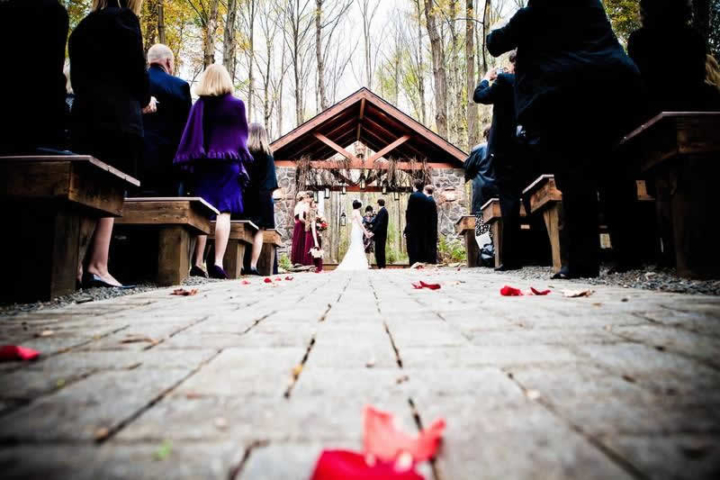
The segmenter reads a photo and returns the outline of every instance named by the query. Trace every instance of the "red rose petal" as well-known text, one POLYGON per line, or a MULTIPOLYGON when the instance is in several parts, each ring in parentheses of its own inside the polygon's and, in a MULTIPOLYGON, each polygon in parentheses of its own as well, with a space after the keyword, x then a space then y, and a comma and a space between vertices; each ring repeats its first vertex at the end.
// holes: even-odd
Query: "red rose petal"
POLYGON ((523 296, 522 290, 505 285, 500 291, 501 295, 504 296, 523 296))
POLYGON ((540 296, 544 296, 549 294, 550 292, 551 294, 551 290, 546 290, 540 291, 536 289, 533 287, 531 287, 531 290, 534 295, 540 296))
POLYGON ((267 276, 264 280, 264 283, 272 283, 272 279, 271 279, 268 277, 267 276))
POLYGON ((0 361, 27 360, 33 360, 37 358, 40 354, 40 352, 26 347, 11 345, 0 346, 0 361))
POLYGON ((376 409, 370 406, 366 406, 364 414, 364 450, 365 454, 370 454, 385 462, 395 462, 401 454, 406 452, 410 454, 416 463, 428 460, 434 456, 439 446, 445 427, 445 421, 441 419, 437 420, 428 428, 422 431, 417 435, 409 435, 397 429, 394 415, 376 409))
POLYGON ((294 280, 294 277, 290 276, 286 276, 285 279, 286 281, 290 281, 294 280))
POLYGON ((378 462, 373 465, 368 465, 364 455, 355 452, 339 450, 324 450, 317 461, 311 480, 424 480, 421 476, 412 469, 404 471, 396 471, 391 463, 378 462))

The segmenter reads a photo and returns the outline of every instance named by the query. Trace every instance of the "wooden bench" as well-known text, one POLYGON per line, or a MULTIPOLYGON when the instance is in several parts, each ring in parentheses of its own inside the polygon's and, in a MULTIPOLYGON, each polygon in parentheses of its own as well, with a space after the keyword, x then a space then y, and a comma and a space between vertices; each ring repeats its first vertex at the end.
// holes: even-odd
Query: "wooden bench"
POLYGON ((720 177, 720 112, 662 112, 624 138, 620 146, 634 158, 638 158, 640 171, 655 184, 658 220, 661 225, 667 219, 669 234, 664 238, 674 244, 675 260, 679 275, 689 278, 701 278, 720 277, 720 251, 715 231, 717 218, 716 207, 712 201, 717 193, 715 185, 720 177))
POLYGON ((266 276, 273 275, 277 259, 277 249, 283 245, 280 233, 275 230, 265 230, 263 233, 263 245, 257 268, 260 274, 266 276))
MULTIPOLYGON (((256 225, 250 221, 246 220, 232 220, 229 239, 224 260, 225 271, 230 279, 235 279, 240 278, 244 262, 246 247, 252 248, 253 238, 258 229, 256 225)), ((214 240, 215 224, 215 220, 211 224, 211 233, 209 238, 214 240)))
MULTIPOLYGON (((502 264, 502 228, 503 224, 500 203, 499 199, 493 198, 484 204, 481 208, 484 224, 487 224, 491 229, 492 233, 495 262, 495 266, 498 267, 502 264)), ((521 222, 527 215, 524 206, 521 204, 520 212, 521 222)), ((530 226, 523 222, 520 227, 526 229, 530 226)))
POLYGON ((91 240, 98 218, 117 217, 121 214, 126 189, 140 185, 139 181, 90 156, 7 156, 0 159, 0 215, 5 225, 3 243, 8 254, 3 262, 5 272, 0 290, 0 298, 13 301, 47 300, 75 291, 79 262, 83 258, 91 240))
POLYGON ((116 234, 124 234, 130 237, 134 235, 146 235, 146 246, 157 259, 157 264, 152 270, 154 280, 158 285, 167 286, 180 284, 188 277, 196 235, 207 235, 211 233, 211 215, 218 214, 217 210, 201 198, 197 197, 126 198, 121 218, 116 220, 116 234))
POLYGON ((476 240, 475 232, 476 228, 476 217, 471 215, 460 217, 455 227, 457 234, 464 237, 467 260, 467 265, 469 268, 473 268, 481 266, 479 260, 480 250, 476 240))

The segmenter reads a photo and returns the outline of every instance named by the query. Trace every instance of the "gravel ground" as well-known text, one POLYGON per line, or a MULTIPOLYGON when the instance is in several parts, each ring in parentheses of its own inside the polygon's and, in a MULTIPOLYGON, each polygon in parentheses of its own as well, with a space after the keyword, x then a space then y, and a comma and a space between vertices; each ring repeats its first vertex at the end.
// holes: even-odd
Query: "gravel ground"
MULTIPOLYGON (((601 269, 601 274, 599 278, 581 279, 576 281, 570 280, 572 282, 587 284, 612 286, 688 294, 702 294, 720 296, 720 280, 689 280, 678 277, 675 269, 656 269, 650 266, 646 269, 632 270, 625 273, 608 275, 608 267, 601 269)), ((508 272, 508 275, 519 276, 525 280, 540 280, 549 281, 553 274, 551 267, 526 267, 519 271, 508 272)), ((482 268, 478 270, 486 273, 495 272, 491 268, 482 268)))

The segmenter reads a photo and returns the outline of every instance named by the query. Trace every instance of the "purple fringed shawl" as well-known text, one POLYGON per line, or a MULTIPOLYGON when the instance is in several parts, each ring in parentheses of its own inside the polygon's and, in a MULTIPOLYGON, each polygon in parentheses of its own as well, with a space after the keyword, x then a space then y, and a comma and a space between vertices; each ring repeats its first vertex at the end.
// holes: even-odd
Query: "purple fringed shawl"
POLYGON ((239 163, 241 167, 241 175, 247 179, 246 163, 254 161, 247 148, 248 127, 244 102, 228 94, 220 97, 202 97, 193 105, 173 163, 187 169, 192 169, 193 164, 209 160, 239 163))

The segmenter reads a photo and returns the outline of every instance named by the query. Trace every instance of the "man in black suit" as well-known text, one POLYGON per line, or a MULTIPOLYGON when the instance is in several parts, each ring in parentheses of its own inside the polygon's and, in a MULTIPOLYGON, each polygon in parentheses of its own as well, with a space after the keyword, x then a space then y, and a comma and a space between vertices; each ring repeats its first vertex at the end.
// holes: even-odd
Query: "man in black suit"
POLYGON ((178 171, 173 168, 173 160, 191 108, 190 88, 187 82, 174 76, 174 54, 166 45, 156 44, 149 49, 148 56, 150 87, 150 94, 157 99, 157 113, 144 115, 144 149, 142 175, 142 194, 148 196, 180 196, 184 194, 184 184, 178 171))
POLYGON ((424 184, 423 180, 418 179, 414 181, 414 192, 409 196, 406 213, 406 222, 405 233, 410 265, 425 261, 426 245, 427 217, 426 219, 428 202, 426 196, 423 192, 424 184))
POLYGON ((379 269, 384 269, 386 266, 386 247, 388 224, 389 216, 385 206, 385 200, 381 198, 377 202, 379 209, 371 224, 371 230, 374 235, 373 239, 375 242, 375 256, 377 265, 379 269))
POLYGON ((519 162, 519 155, 516 143, 517 122, 515 112, 515 53, 511 52, 509 60, 509 65, 506 71, 495 69, 490 70, 478 85, 474 93, 474 102, 494 106, 492 123, 488 143, 489 159, 496 174, 496 183, 502 216, 501 255, 501 264, 496 270, 512 270, 520 268, 519 249, 521 192, 528 180, 519 162))
POLYGON ((4 69, 0 77, 0 89, 3 93, 2 114, 0 118, 0 153, 15 154, 33 154, 38 148, 61 149, 64 142, 65 88, 66 83, 63 70, 69 22, 66 10, 57 0, 0 0, 0 42, 2 49, 0 56, 4 69))
POLYGON ((438 242, 438 212, 437 205, 433 197, 434 189, 434 185, 426 185, 423 191, 426 196, 427 221, 425 257, 424 262, 431 264, 436 264, 438 259, 438 250, 437 246, 438 242))

